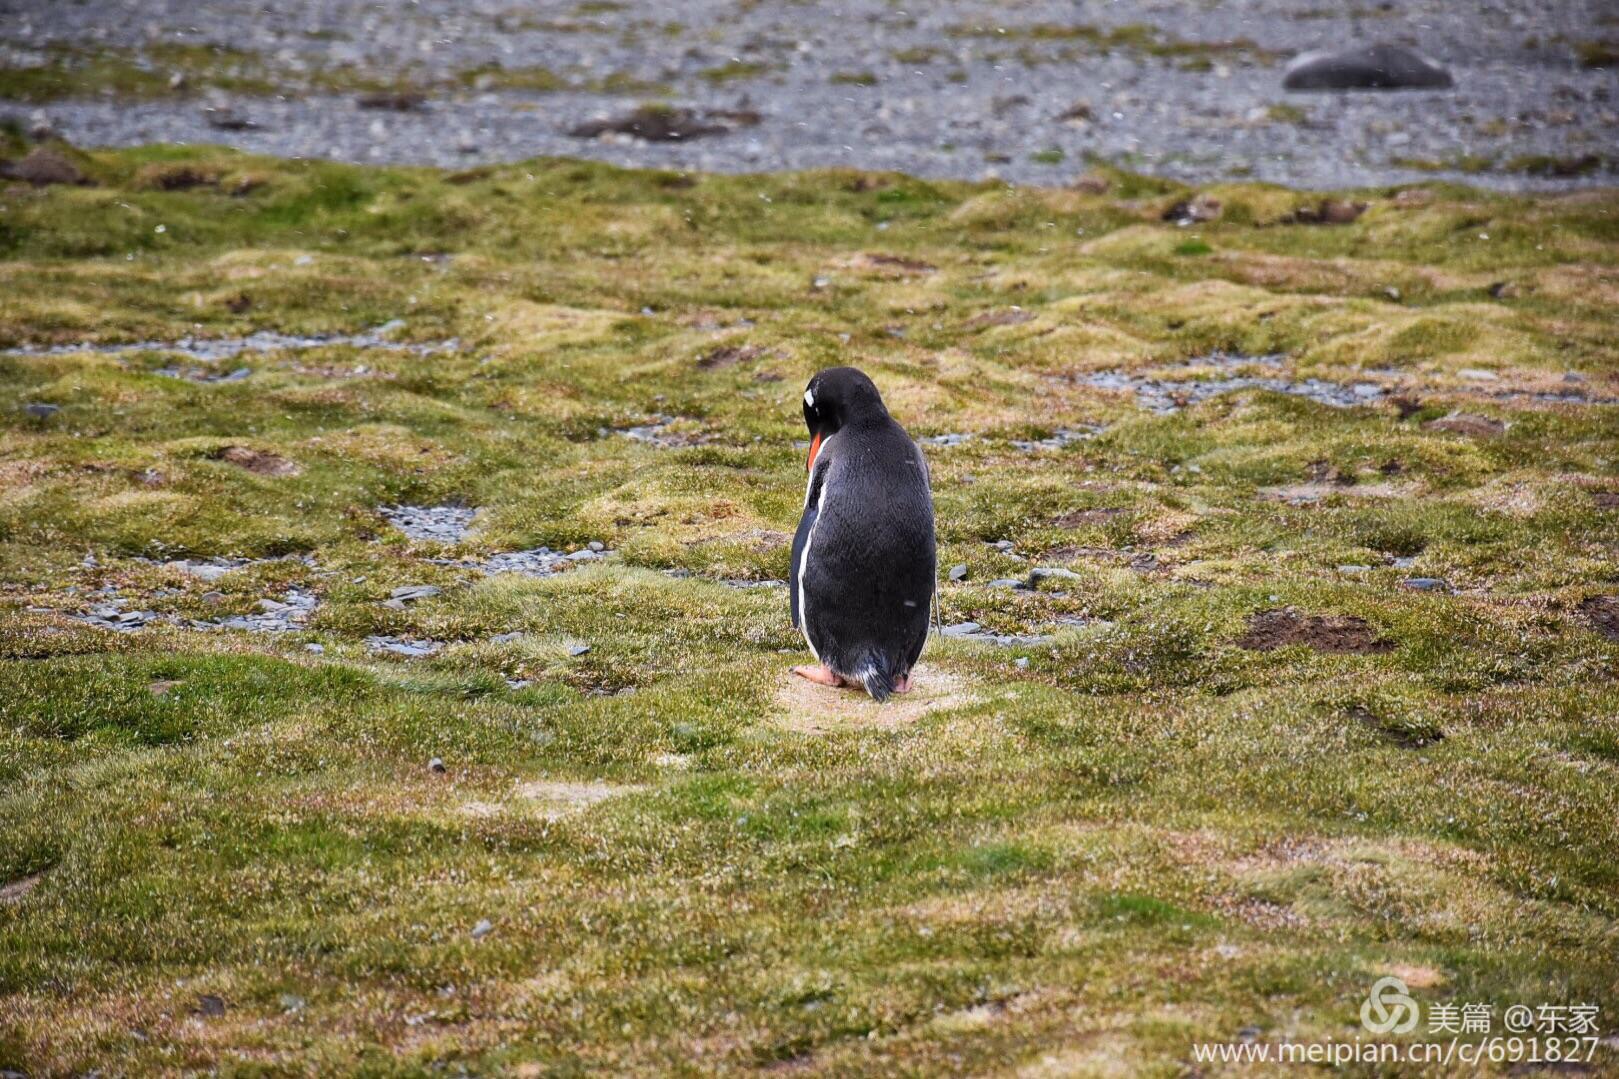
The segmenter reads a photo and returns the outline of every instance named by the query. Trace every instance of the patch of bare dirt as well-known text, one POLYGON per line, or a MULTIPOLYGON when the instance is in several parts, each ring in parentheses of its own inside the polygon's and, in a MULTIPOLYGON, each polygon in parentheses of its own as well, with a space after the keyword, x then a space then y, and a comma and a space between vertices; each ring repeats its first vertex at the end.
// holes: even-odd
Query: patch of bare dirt
POLYGON ((518 784, 509 798, 501 802, 473 801, 462 804, 461 809, 466 815, 481 818, 498 816, 504 813, 537 817, 554 821, 582 812, 597 804, 622 795, 636 793, 644 788, 634 785, 618 785, 595 781, 565 781, 537 780, 518 784))
POLYGON ((781 531, 766 529, 751 529, 743 532, 698 538, 687 542, 687 546, 694 547, 704 546, 715 543, 745 543, 754 553, 764 554, 788 547, 792 539, 790 534, 781 531))
POLYGON ((1300 929, 1309 926, 1309 920, 1291 907, 1264 898, 1250 897, 1222 896, 1215 901, 1216 908, 1224 915, 1235 918, 1256 928, 1266 930, 1300 929))
POLYGON ((971 318, 964 324, 967 329, 976 329, 1023 324, 1034 320, 1036 316, 1032 312, 1016 307, 1009 309, 985 312, 971 318))
POLYGON ((1070 529, 1103 525, 1113 518, 1125 512, 1122 508, 1107 507, 1073 510, 1054 518, 1052 523, 1058 527, 1070 529))
POLYGON ((1594 630, 1610 640, 1619 641, 1619 595, 1593 596, 1579 604, 1579 609, 1594 630))
POLYGON ((1594 491, 1590 494, 1597 509, 1610 510, 1619 510, 1619 492, 1594 491))
POLYGON ((1398 498, 1409 494, 1408 488, 1386 483, 1370 483, 1345 486, 1335 480, 1331 482, 1315 482, 1264 488, 1258 493, 1264 498, 1296 505, 1314 503, 1331 496, 1341 496, 1351 498, 1398 498))
POLYGON ((218 454, 218 458, 255 474, 270 477, 285 477, 298 475, 302 470, 295 462, 273 453, 240 446, 231 446, 225 448, 218 454))
POLYGON ((960 677, 925 663, 917 666, 912 674, 913 688, 906 694, 896 694, 880 705, 857 687, 836 689, 812 683, 784 671, 785 681, 775 698, 778 725, 799 733, 824 734, 858 730, 895 729, 912 725, 930 713, 974 703, 979 699, 974 689, 960 677))
POLYGON ((1425 429, 1462 434, 1474 437, 1495 437, 1504 434, 1507 428, 1507 423, 1481 415, 1457 411, 1453 411, 1445 416, 1422 424, 1425 429))
POLYGON ((768 355, 770 351, 760 346, 732 345, 718 347, 698 358, 697 365, 700 369, 709 370, 725 368, 752 361, 768 355))
POLYGON ((1251 650, 1267 651, 1292 645, 1304 645, 1322 653, 1345 654, 1362 654, 1385 653, 1394 650, 1394 642, 1379 637, 1373 627, 1359 617, 1304 615, 1291 608, 1256 613, 1250 618, 1247 630, 1236 642, 1239 647, 1251 650))
POLYGON ((1338 225, 1352 223, 1360 217, 1368 207, 1366 203, 1362 202, 1328 198, 1316 203, 1300 207, 1283 219, 1283 223, 1327 225, 1338 225))
POLYGON ((217 173, 188 164, 171 164, 157 163, 141 169, 135 179, 135 187, 146 190, 175 191, 191 190, 198 187, 217 186, 219 178, 217 173))
POLYGON ((0 163, 0 176, 40 187, 52 185, 89 185, 93 182, 65 155, 46 146, 35 149, 21 160, 14 163, 0 163))
POLYGON ((41 883, 44 877, 44 872, 40 872, 10 881, 0 886, 0 903, 12 904, 19 903, 41 883))
POLYGON ((883 253, 861 252, 838 260, 834 264, 837 268, 867 272, 889 277, 899 277, 929 274, 935 272, 936 267, 924 261, 883 253))

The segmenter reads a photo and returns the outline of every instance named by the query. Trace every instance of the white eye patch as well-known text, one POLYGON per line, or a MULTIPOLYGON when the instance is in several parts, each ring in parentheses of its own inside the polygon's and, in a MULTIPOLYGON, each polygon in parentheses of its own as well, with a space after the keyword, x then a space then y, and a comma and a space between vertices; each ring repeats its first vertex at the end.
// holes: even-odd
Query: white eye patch
POLYGON ((807 407, 814 408, 814 397, 812 389, 806 389, 804 396, 804 402, 807 407))

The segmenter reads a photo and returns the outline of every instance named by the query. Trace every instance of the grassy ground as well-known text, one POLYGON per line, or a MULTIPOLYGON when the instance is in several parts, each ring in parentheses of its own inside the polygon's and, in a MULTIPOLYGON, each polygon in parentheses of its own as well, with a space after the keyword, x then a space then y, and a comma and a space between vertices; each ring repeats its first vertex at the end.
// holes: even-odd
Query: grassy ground
POLYGON ((0 1065, 30 1071, 418 1072, 1184 1073, 1194 1040, 1353 1039, 1369 982, 1400 972, 1422 1003, 1595 1003, 1618 1023, 1619 643, 1605 637, 1619 534, 1616 406, 1537 401, 1536 390, 1619 397, 1619 194, 1502 198, 1456 188, 1358 192, 1370 208, 1349 225, 1291 223, 1319 200, 1259 186, 1220 188, 1221 220, 1182 228, 1161 219, 1188 192, 1122 175, 1101 195, 848 174, 692 177, 546 160, 449 176, 156 148, 80 157, 97 184, 0 193, 0 347, 364 330, 402 318, 401 339, 459 344, 431 355, 347 346, 242 357, 251 378, 205 385, 152 373, 177 359, 161 352, 0 355, 0 1065), (1034 645, 933 642, 918 700, 897 711, 782 688, 802 652, 781 590, 727 588, 722 578, 782 578, 803 484, 799 393, 812 371, 846 361, 867 369, 913 435, 974 434, 963 445, 929 446, 944 564, 966 563, 969 580, 942 588, 943 620, 1054 638, 1034 645), (1398 384, 1399 392, 1354 409, 1248 388, 1163 416, 1085 381, 1096 370, 1159 370, 1214 349, 1287 354, 1289 377, 1398 384), (305 632, 105 631, 71 620, 109 586, 135 607, 192 620, 246 612, 296 586, 320 599, 305 632), (597 540, 618 553, 547 579, 493 576, 428 560, 597 540), (403 537, 381 505, 478 506, 474 533, 449 550, 403 537), (373 633, 448 642, 427 659, 379 656, 362 643, 373 633), (204 583, 165 560, 281 556, 204 583), (1071 570, 1029 591, 987 585, 1038 565, 1071 570), (1054 449, 1013 446, 1084 424, 1100 433, 1054 449), (443 593, 390 608, 391 590, 419 583, 443 593), (615 433, 669 417, 656 445, 615 433))

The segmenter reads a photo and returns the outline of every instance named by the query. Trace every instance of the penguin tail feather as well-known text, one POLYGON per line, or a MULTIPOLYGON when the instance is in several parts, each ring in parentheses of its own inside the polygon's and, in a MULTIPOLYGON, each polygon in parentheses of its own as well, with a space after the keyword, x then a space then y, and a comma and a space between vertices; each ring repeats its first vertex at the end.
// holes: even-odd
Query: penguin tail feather
POLYGON ((897 673, 887 657, 878 654, 872 656, 871 661, 866 665, 862 682, 868 693, 876 702, 881 703, 893 694, 897 673))

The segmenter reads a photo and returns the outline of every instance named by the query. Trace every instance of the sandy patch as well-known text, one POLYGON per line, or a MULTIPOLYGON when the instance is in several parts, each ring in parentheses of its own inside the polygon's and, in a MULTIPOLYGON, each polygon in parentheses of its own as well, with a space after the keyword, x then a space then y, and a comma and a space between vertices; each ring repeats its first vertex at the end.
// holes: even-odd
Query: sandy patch
POLYGON ((19 903, 40 884, 44 877, 44 873, 40 872, 8 882, 0 886, 0 903, 19 903))
POLYGON ((1258 491, 1262 498, 1298 505, 1317 502, 1334 496, 1359 499, 1384 499, 1409 497, 1412 493, 1412 488, 1383 482, 1343 485, 1327 482, 1310 482, 1288 485, 1262 488, 1258 491))
POLYGON ((863 690, 853 688, 835 689, 812 683, 784 671, 785 682, 776 695, 777 723, 782 727, 803 733, 822 734, 848 730, 893 729, 911 725, 930 713, 976 702, 979 698, 974 689, 958 676, 923 663, 913 671, 913 688, 906 694, 893 696, 882 704, 875 703, 863 690))
POLYGON ((595 781, 562 781, 536 780, 518 784, 507 799, 499 802, 473 801, 463 803, 460 810, 466 815, 478 818, 487 818, 510 813, 538 817, 548 820, 560 820, 617 796, 634 793, 644 789, 636 785, 616 785, 595 781))

